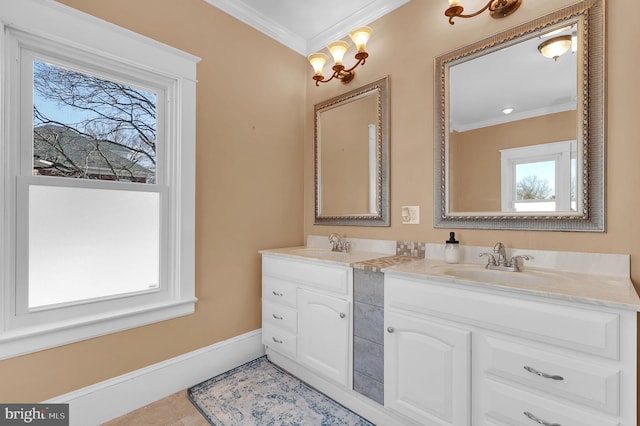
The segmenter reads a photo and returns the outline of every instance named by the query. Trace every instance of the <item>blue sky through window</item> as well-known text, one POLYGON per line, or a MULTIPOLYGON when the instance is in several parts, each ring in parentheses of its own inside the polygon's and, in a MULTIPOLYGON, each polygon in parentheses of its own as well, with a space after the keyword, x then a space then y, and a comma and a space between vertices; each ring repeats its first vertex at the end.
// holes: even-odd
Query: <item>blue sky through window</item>
POLYGON ((533 175, 538 177, 538 180, 546 180, 551 188, 553 194, 555 194, 555 161, 542 161, 544 162, 522 163, 516 165, 516 182, 520 182, 522 179, 533 175))

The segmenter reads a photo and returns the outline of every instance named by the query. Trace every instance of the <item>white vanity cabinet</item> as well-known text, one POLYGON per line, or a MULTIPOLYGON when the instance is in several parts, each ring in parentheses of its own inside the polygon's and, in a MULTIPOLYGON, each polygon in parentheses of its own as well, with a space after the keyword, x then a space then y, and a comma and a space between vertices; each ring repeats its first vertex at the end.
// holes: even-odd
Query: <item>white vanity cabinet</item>
POLYGON ((388 325, 385 340, 385 406, 407 416, 423 425, 469 425, 469 411, 471 378, 470 369, 471 343, 471 333, 463 328, 444 324, 427 317, 408 315, 395 311, 385 311, 385 320, 388 325))
POLYGON ((385 279, 385 407, 425 425, 488 425, 635 426, 637 419, 637 312, 629 310, 500 290, 386 271, 385 279))
POLYGON ((298 291, 299 326, 298 331, 298 361, 302 364, 324 376, 342 385, 347 386, 349 377, 350 321, 350 301, 333 296, 326 295, 305 289, 301 287, 298 291))
POLYGON ((344 387, 350 386, 351 381, 352 319, 352 270, 349 266, 308 260, 263 254, 263 314, 262 329, 263 343, 267 348, 267 352, 274 351, 307 368, 325 379, 344 387))

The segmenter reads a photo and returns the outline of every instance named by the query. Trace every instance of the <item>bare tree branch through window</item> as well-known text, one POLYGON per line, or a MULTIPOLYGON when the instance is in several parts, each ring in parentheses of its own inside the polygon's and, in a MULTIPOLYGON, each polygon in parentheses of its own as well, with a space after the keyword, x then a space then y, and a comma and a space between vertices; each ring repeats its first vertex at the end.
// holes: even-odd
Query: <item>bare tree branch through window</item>
POLYGON ((34 61, 34 174, 93 179, 144 182, 155 182, 156 160, 156 117, 157 97, 154 93, 114 81, 102 79, 95 76, 42 62, 34 61))

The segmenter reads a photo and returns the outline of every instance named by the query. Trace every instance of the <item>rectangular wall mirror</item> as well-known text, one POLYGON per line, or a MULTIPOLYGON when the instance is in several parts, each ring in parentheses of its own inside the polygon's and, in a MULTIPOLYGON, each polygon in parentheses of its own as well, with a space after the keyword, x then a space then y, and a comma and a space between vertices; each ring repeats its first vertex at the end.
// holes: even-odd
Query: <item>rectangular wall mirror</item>
POLYGON ((436 90, 435 175, 435 227, 582 231, 604 231, 604 5, 602 0, 586 0, 497 35, 437 57, 435 61, 436 90))
POLYGON ((314 151, 315 173, 315 224, 370 226, 389 226, 388 149, 388 76, 379 80, 344 94, 315 105, 314 114, 315 147, 314 151))

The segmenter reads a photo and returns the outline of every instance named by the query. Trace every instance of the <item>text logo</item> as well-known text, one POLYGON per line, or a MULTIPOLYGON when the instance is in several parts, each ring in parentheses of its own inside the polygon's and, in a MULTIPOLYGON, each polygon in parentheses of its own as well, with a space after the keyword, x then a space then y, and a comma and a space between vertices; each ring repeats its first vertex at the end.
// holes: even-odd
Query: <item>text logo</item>
POLYGON ((69 426, 69 404, 0 404, 0 426, 32 425, 37 426, 69 426))

